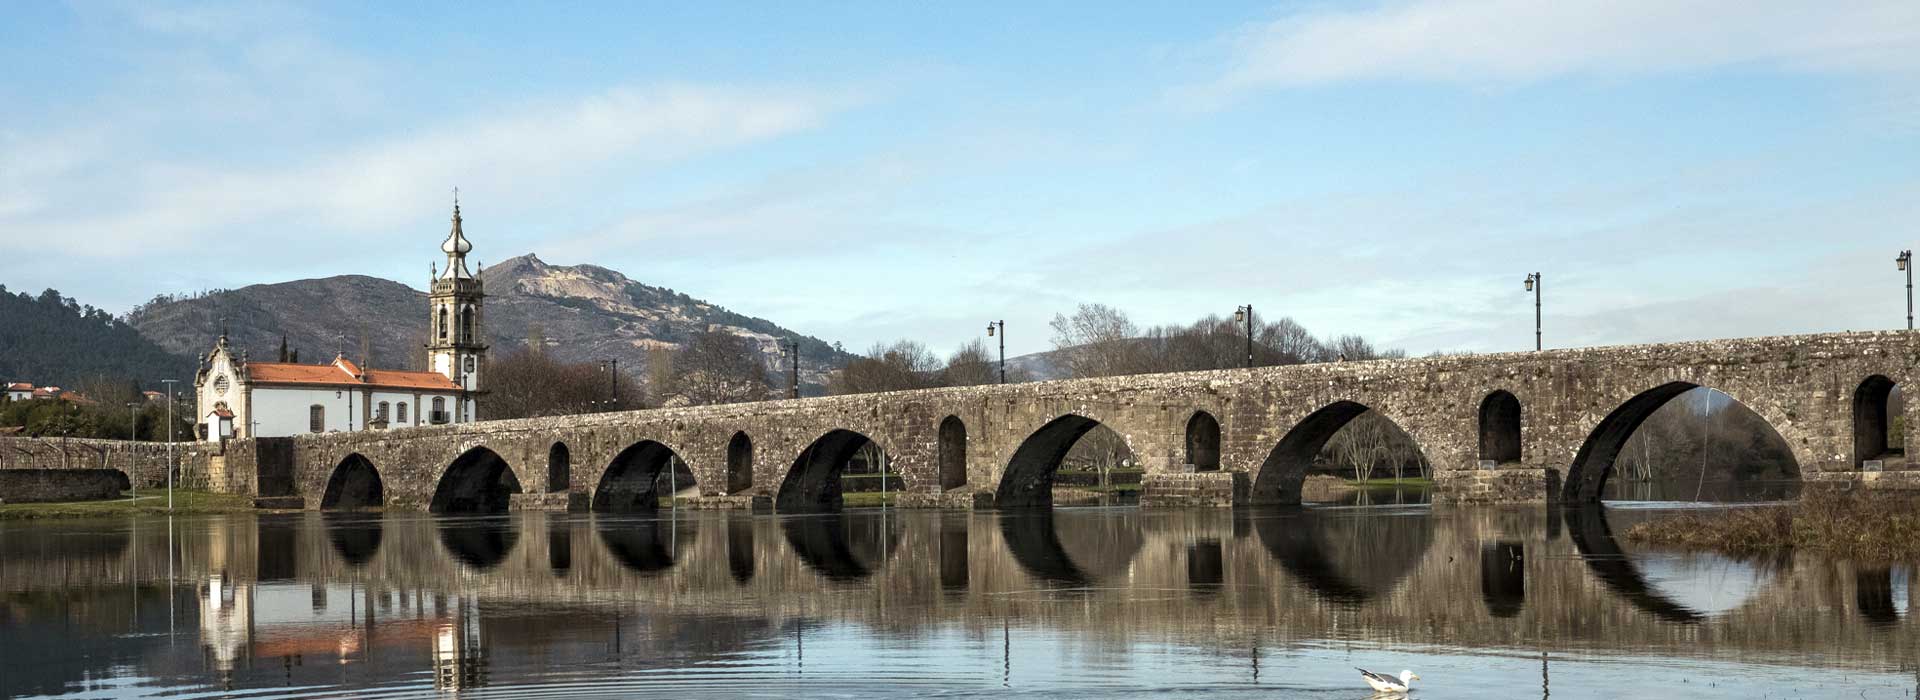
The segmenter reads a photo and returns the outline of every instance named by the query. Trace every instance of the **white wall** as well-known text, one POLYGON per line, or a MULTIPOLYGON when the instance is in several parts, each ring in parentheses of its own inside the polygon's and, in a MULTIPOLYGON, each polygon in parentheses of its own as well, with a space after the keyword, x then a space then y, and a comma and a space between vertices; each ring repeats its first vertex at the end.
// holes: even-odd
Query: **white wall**
MULTIPOLYGON (((279 437, 310 433, 309 408, 316 404, 324 407, 325 432, 344 431, 349 429, 349 399, 355 392, 347 389, 284 387, 256 387, 252 394, 253 420, 259 422, 252 435, 259 437, 279 437)), ((352 399, 352 428, 357 429, 365 428, 359 419, 360 399, 356 395, 352 399)))

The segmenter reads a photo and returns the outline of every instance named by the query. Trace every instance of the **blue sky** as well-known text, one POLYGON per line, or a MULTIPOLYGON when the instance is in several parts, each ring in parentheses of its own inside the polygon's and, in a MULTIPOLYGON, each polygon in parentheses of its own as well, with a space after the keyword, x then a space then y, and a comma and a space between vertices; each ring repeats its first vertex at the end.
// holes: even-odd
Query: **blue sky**
POLYGON ((1006 318, 1012 353, 1048 348, 1046 320, 1084 301, 1120 306, 1142 324, 1181 322, 1248 303, 1324 334, 1359 333, 1414 352, 1530 348, 1533 312, 1521 278, 1545 274, 1547 344, 1564 346, 1897 327, 1906 313, 1894 254, 1920 241, 1920 2, 1398 0, 1360 3, 796 3, 478 7, 405 3, 92 3, 11 5, 0 33, 0 282, 17 291, 48 287, 117 312, 159 294, 358 272, 422 285, 458 186, 480 262, 531 252, 554 264, 595 263, 857 348, 904 336, 947 351, 1006 318))

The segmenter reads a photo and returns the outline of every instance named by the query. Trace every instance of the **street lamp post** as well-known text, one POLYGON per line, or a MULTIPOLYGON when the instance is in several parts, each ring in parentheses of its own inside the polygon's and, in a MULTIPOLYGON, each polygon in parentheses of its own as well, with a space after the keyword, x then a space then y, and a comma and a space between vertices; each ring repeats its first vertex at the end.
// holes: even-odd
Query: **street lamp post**
POLYGON ((1254 360, 1253 343, 1254 339, 1252 326, 1253 322, 1253 308, 1251 304, 1236 308, 1235 321, 1244 323, 1246 335, 1246 368, 1252 369, 1254 360))
POLYGON ((1907 313, 1907 330, 1914 330, 1913 297, 1913 272, 1911 262, 1911 250, 1903 250, 1896 259, 1898 269, 1906 273, 1907 313))
POLYGON ((606 405, 611 410, 613 406, 617 405, 618 399, 618 361, 615 357, 614 359, 600 360, 600 367, 603 372, 609 373, 611 381, 610 389, 611 393, 606 405))
POLYGON ((800 398, 799 374, 800 347, 798 339, 788 339, 781 342, 782 349, 790 358, 790 386, 789 397, 795 399, 800 398))
MULTIPOLYGON (((130 443, 137 442, 137 414, 139 403, 130 401, 127 405, 130 410, 130 430, 129 439, 130 443)), ((133 495, 132 500, 137 501, 138 478, 137 467, 129 466, 129 479, 133 495)), ((129 445, 129 453, 132 454, 133 446, 129 445)), ((130 457, 129 462, 134 462, 130 457)))
POLYGON ((1542 276, 1539 272, 1529 273, 1525 281, 1525 289, 1534 294, 1536 303, 1536 351, 1542 350, 1541 329, 1541 294, 1543 286, 1542 276))
POLYGON ((174 446, 174 420, 173 415, 174 391, 173 386, 179 380, 165 379, 160 381, 165 386, 167 402, 167 438, 168 448, 167 471, 168 510, 173 510, 173 472, 175 467, 174 446))
POLYGON ((990 321, 987 325, 987 334, 991 337, 996 336, 996 325, 998 328, 999 350, 999 380, 1001 384, 1006 384, 1006 366, 1005 351, 1004 320, 990 321))

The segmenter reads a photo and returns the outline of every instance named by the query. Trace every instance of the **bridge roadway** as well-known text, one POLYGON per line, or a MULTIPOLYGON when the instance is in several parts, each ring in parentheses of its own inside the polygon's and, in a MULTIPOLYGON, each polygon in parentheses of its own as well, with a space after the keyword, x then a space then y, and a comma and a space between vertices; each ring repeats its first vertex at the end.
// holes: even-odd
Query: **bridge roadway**
MULTIPOLYGON (((905 486, 902 506, 1050 506, 1053 471, 1075 439, 1102 423, 1119 433, 1146 472, 1142 500, 1150 506, 1297 503, 1304 472, 1316 452, 1345 423, 1369 408, 1391 418, 1415 440, 1435 469, 1438 502, 1597 502, 1618 450, 1643 418, 1681 392, 1701 385, 1721 390, 1762 416, 1789 446, 1807 480, 1871 479, 1883 483, 1915 484, 1905 458, 1886 454, 1887 391, 1912 377, 1920 357, 1920 333, 1867 332, 1322 364, 955 388, 240 441, 226 445, 216 485, 235 491, 302 498, 309 509, 373 505, 453 511, 559 506, 568 502, 602 511, 648 510, 656 503, 655 477, 676 459, 683 460, 710 505, 749 506, 756 498, 782 512, 828 511, 841 504, 840 475, 849 457, 869 438, 884 448, 905 486), (1861 464, 1884 455, 1886 473, 1862 476, 1861 464)), ((1920 424, 1920 402, 1909 402, 1904 425, 1920 424)))
POLYGON ((1741 563, 1715 556, 1655 556, 1622 548, 1611 533, 1637 514, 1572 510, 1492 508, 1360 512, 1352 509, 1139 510, 1075 508, 1052 513, 1012 514, 906 511, 881 519, 875 514, 776 517, 706 512, 676 518, 522 513, 509 520, 444 519, 406 514, 315 514, 181 521, 170 534, 161 519, 146 519, 138 529, 106 532, 85 523, 58 548, 8 530, 62 525, 0 523, 1 591, 22 604, 15 617, 31 618, 35 591, 107 589, 172 580, 199 596, 248 597, 255 588, 295 588, 270 610, 266 597, 242 613, 262 618, 201 620, 206 644, 318 635, 324 648, 345 650, 341 630, 292 627, 274 632, 267 619, 313 624, 328 616, 375 630, 424 616, 483 615, 490 609, 524 620, 531 608, 603 623, 618 609, 649 616, 747 620, 756 628, 781 629, 797 618, 852 623, 909 636, 955 627, 984 638, 1011 621, 1121 642, 1150 638, 1244 650, 1248 645, 1331 639, 1564 653, 1625 651, 1900 668, 1918 651, 1910 574, 1803 556, 1741 563))

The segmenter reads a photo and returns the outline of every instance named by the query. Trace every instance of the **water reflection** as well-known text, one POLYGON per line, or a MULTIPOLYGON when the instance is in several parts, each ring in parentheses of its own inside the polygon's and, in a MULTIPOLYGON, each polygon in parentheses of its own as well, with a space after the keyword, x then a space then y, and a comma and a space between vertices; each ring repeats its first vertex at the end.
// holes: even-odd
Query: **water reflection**
POLYGON ((1525 603, 1525 579, 1524 544, 1513 541, 1488 542, 1482 546, 1480 560, 1481 594, 1490 615, 1499 618, 1510 618, 1519 614, 1525 603))
POLYGON ((788 543, 807 567, 829 580, 845 582, 860 581, 873 575, 891 555, 899 540, 901 522, 896 515, 878 514, 835 514, 801 516, 783 519, 781 525, 788 543))
MULTIPOLYGON (((1561 539, 1544 509, 1394 508, 1184 511, 1093 508, 1034 513, 857 512, 801 517, 696 512, 661 518, 547 514, 473 518, 362 514, 185 519, 172 530, 161 520, 0 524, 0 696, 58 694, 139 682, 142 691, 196 696, 229 686, 250 696, 365 696, 488 688, 488 693, 727 696, 749 682, 790 695, 843 695, 858 687, 888 696, 985 693, 1001 687, 1058 695, 1117 684, 1161 690, 1219 686, 1226 697, 1285 658, 1291 687, 1345 689, 1352 679, 1315 674, 1352 665, 1315 649, 1372 657, 1418 644, 1436 654, 1483 655, 1446 695, 1470 695, 1495 683, 1527 688, 1544 681, 1539 651, 1632 661, 1661 658, 1644 673, 1725 658, 1764 658, 1806 677, 1806 668, 1897 669, 1920 650, 1908 618, 1911 566, 1863 567, 1810 555, 1745 560, 1623 546, 1612 533, 1646 514, 1631 510, 1568 510, 1561 539)), ((1619 675, 1582 676, 1580 660, 1554 659, 1553 686, 1571 697, 1619 675)))
POLYGON ((378 552, 383 536, 383 515, 377 513, 327 512, 321 515, 329 542, 341 558, 352 565, 364 565, 378 552))
POLYGON ((485 570, 499 565, 513 549, 519 538, 520 531, 515 522, 501 518, 445 517, 433 519, 439 538, 448 553, 461 562, 476 569, 485 570))
POLYGON ((1084 587, 1125 573, 1144 542, 1137 521, 1119 516, 1110 509, 1060 511, 1044 510, 1010 511, 999 516, 1001 535, 1015 562, 1030 575, 1052 586, 1066 588, 1084 587))
POLYGON ((1666 621, 1692 624, 1704 619, 1701 614, 1669 599, 1652 589, 1639 569, 1621 548, 1608 524, 1605 510, 1597 505, 1562 510, 1572 541, 1586 565, 1596 578, 1625 600, 1654 616, 1666 621))
POLYGON ((646 518, 637 519, 601 517, 595 519, 595 527, 603 543, 619 563, 629 570, 641 574, 657 574, 673 569, 680 551, 692 544, 696 533, 694 522, 671 517, 666 519, 646 518))
POLYGON ((1358 605, 1390 591, 1418 565, 1433 539, 1428 511, 1401 511, 1395 516, 1368 514, 1358 511, 1325 510, 1309 508, 1283 508, 1266 511, 1252 521, 1262 545, 1285 570, 1326 601, 1347 605, 1358 605))

